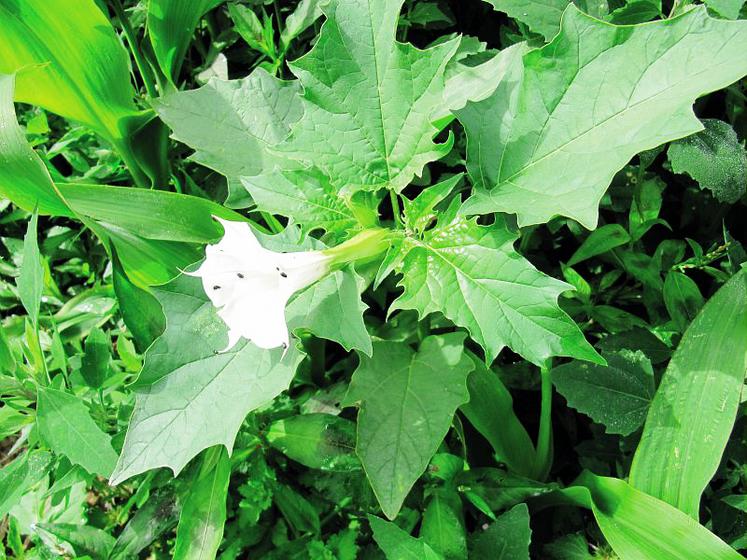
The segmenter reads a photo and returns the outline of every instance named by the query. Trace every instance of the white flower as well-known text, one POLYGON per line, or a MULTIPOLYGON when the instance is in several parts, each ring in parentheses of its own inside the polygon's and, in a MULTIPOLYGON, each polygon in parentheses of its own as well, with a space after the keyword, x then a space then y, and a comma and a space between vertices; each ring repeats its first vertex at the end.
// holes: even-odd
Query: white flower
POLYGON ((311 285, 330 272, 333 257, 318 251, 287 253, 279 253, 268 250, 261 246, 248 224, 243 222, 228 221, 215 217, 223 226, 225 234, 217 244, 207 246, 205 259, 197 271, 188 274, 201 278, 205 292, 228 327, 228 345, 222 352, 230 350, 243 336, 260 348, 269 349, 281 346, 286 349, 290 341, 285 317, 285 306, 293 294, 311 285))

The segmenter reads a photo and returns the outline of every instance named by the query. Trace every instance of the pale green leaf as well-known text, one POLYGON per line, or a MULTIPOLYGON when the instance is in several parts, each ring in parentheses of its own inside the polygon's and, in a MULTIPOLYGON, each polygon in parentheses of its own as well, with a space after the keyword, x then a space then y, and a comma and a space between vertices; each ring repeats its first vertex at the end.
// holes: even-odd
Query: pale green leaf
POLYGON ((496 9, 525 24, 531 31, 542 35, 548 42, 557 34, 560 29, 561 18, 566 8, 570 4, 569 0, 485 0, 496 9))
POLYGON ((384 0, 373 2, 366 0, 332 0, 322 9, 328 18, 312 50, 289 66, 304 88, 305 110, 303 117, 293 125, 290 139, 276 148, 291 157, 306 162, 322 171, 339 191, 350 193, 360 190, 376 190, 384 187, 400 191, 430 162, 441 158, 451 149, 452 139, 438 145, 432 140, 438 130, 431 123, 435 111, 443 103, 444 67, 457 48, 458 39, 422 50, 395 41, 398 15, 404 0, 384 0))
POLYGON ((205 13, 223 1, 221 0, 191 0, 186 2, 182 0, 148 0, 147 29, 156 58, 163 73, 171 81, 177 81, 180 69, 189 44, 200 20, 205 13))
POLYGON ((53 451, 66 457, 74 464, 80 465, 90 473, 107 476, 111 473, 117 460, 117 456, 111 444, 111 437, 101 430, 91 417, 84 401, 72 394, 48 387, 39 387, 37 395, 37 427, 42 438, 53 451))
POLYGON ((93 558, 108 558, 116 539, 102 529, 93 526, 85 525, 79 525, 64 523, 42 523, 37 525, 38 528, 71 544, 77 556, 83 556, 88 555, 93 558))
POLYGON ((226 501, 231 471, 231 462, 225 450, 221 448, 217 452, 218 458, 213 462, 206 462, 201 471, 193 482, 185 499, 180 515, 173 555, 174 560, 215 560, 222 538, 226 517, 226 501))
POLYGON ((747 184, 747 152, 731 126, 723 121, 712 119, 706 119, 701 122, 706 129, 696 134, 673 143, 669 147, 667 155, 675 173, 685 173, 697 181, 701 188, 710 190, 716 199, 723 202, 734 203, 744 195, 747 184))
MULTIPOLYGON (((301 117, 302 110, 298 84, 294 82, 283 82, 269 75, 265 70, 259 68, 245 79, 228 81, 213 79, 200 89, 171 93, 152 103, 161 118, 173 131, 173 137, 196 150, 192 157, 197 162, 219 172, 235 183, 242 176, 253 176, 272 171, 278 164, 284 168, 293 167, 281 157, 271 152, 269 148, 285 139, 290 132, 290 125, 301 117)), ((250 202, 241 185, 230 183, 229 206, 246 207, 250 202)))
POLYGON ((633 486, 678 508, 694 518, 698 518, 701 494, 717 469, 735 421, 747 367, 747 273, 743 270, 737 274, 708 301, 684 334, 664 374, 649 411, 641 440, 635 454, 631 468, 630 481, 633 486))
POLYGON ((392 309, 416 309, 421 317, 433 312, 440 312, 457 325, 467 328, 472 338, 484 348, 488 361, 492 361, 506 345, 537 365, 554 356, 566 356, 593 361, 600 360, 577 326, 557 304, 559 294, 569 289, 569 285, 541 273, 515 251, 513 245, 518 235, 509 230, 499 215, 491 226, 479 226, 476 220, 442 214, 439 223, 419 237, 405 237, 400 246, 392 249, 398 261, 393 268, 404 275, 399 283, 406 290, 393 304, 392 309))
POLYGON ((742 9, 745 3, 745 0, 704 0, 706 5, 720 15, 726 18, 734 20, 739 18, 742 9))
POLYGON ((359 226, 358 220, 346 201, 338 195, 337 189, 325 175, 316 170, 293 170, 272 172, 254 177, 242 177, 241 182, 257 205, 264 211, 291 218, 293 222, 302 226, 307 231, 318 229, 333 233, 345 232, 359 226))
POLYGON ((349 420, 340 417, 322 413, 313 413, 294 416, 273 422, 268 429, 266 436, 269 443, 292 459, 308 467, 321 470, 344 471, 360 469, 360 464, 354 454, 355 448, 355 424, 349 420))
POLYGON ((517 214, 520 226, 545 222, 556 215, 571 217, 590 229, 597 224, 597 206, 615 173, 637 153, 703 129, 691 110, 693 101, 702 95, 723 88, 747 74, 747 21, 733 22, 709 18, 704 8, 697 8, 673 19, 626 27, 614 26, 589 17, 571 5, 564 12, 561 31, 547 47, 529 52, 504 78, 493 95, 456 113, 468 133, 468 169, 476 189, 462 211, 474 213, 504 212, 517 214))
POLYGON ((38 213, 34 212, 28 223, 23 245, 23 259, 17 283, 18 290, 21 301, 35 327, 37 326, 44 283, 44 271, 39 250, 37 234, 38 213))
POLYGON ((31 451, 22 455, 0 469, 0 517, 4 517, 20 500, 27 490, 42 480, 47 474, 52 465, 52 457, 50 453, 43 451, 31 451))
POLYGON ((413 537, 393 523, 369 514, 368 519, 372 529, 374 539, 381 549, 388 560, 443 560, 442 556, 437 553, 424 541, 413 537))
POLYGON ((529 560, 529 547, 531 539, 531 530, 529 524, 530 517, 526 504, 518 504, 495 520, 491 525, 477 536, 470 555, 470 560, 529 560))
POLYGON ((463 333, 426 337, 417 353, 401 343, 382 341, 375 343, 372 358, 361 356, 361 362, 354 374, 343 404, 347 406, 360 402, 356 450, 383 511, 392 520, 398 513, 405 498, 416 481, 424 471, 450 427, 455 410, 469 399, 465 379, 473 367, 471 360, 463 353, 463 333))
POLYGON ((322 16, 322 5, 328 0, 301 0, 293 11, 286 19, 280 36, 281 44, 287 48, 291 41, 316 22, 317 19, 322 16))
POLYGON ((456 60, 456 55, 451 60, 446 69, 446 80, 444 92, 444 99, 442 107, 434 113, 433 118, 439 128, 449 122, 453 117, 452 113, 464 107, 468 101, 481 101, 493 93, 508 71, 515 64, 521 64, 520 60, 528 49, 526 43, 518 43, 499 52, 486 61, 474 66, 456 60))
POLYGON ((603 354, 607 361, 607 366, 575 361, 558 366, 551 371, 552 381, 558 390, 566 399, 571 407, 589 416, 595 421, 605 426, 608 433, 628 435, 636 430, 643 424, 655 391, 653 371, 650 362, 641 351, 622 350, 618 352, 603 354))

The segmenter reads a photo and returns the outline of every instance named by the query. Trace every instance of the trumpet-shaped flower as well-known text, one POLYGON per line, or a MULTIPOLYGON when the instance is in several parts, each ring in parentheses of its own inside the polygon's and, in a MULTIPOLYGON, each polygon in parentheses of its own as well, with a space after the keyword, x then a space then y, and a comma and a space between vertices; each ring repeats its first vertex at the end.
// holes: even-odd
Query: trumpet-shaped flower
POLYGON ((205 292, 228 327, 228 346, 222 352, 230 350, 242 337, 265 349, 288 346, 289 336, 285 318, 285 306, 293 294, 316 282, 330 272, 333 257, 318 251, 287 253, 279 253, 263 248, 247 223, 217 219, 223 226, 225 234, 217 244, 207 246, 205 259, 197 270, 189 274, 201 278, 205 292))
POLYGON ((197 270, 187 274, 201 278, 204 290, 228 328, 228 345, 222 352, 230 350, 243 337, 261 348, 289 347, 289 335, 285 317, 285 306, 293 295, 321 279, 336 267, 361 258, 368 258, 380 254, 387 246, 385 229, 366 230, 339 246, 321 251, 279 253, 266 249, 260 244, 247 223, 223 220, 215 217, 224 227, 224 235, 218 243, 207 246, 205 259, 197 270))

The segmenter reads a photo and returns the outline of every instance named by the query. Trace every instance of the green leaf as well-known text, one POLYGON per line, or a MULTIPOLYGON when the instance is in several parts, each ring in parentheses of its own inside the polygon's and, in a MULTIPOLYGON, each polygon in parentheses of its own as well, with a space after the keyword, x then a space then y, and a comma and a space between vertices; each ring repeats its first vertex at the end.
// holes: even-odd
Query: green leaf
POLYGON ((747 152, 729 123, 714 119, 706 119, 701 122, 705 130, 671 144, 667 153, 673 172, 687 174, 699 183, 700 188, 710 190, 718 201, 729 203, 735 203, 744 195, 747 184, 747 152))
POLYGON ((30 212, 36 210, 42 214, 71 215, 70 210, 61 198, 52 184, 45 166, 29 145, 23 132, 16 119, 13 101, 15 76, 0 74, 0 195, 11 200, 20 207, 30 212))
POLYGON ((609 365, 605 366, 576 361, 556 367, 551 372, 552 380, 557 389, 566 399, 571 407, 589 416, 596 422, 605 426, 608 433, 628 435, 638 429, 643 423, 655 392, 653 370, 650 362, 641 351, 622 350, 618 352, 603 354, 609 365))
POLYGON ((668 346, 648 330, 640 328, 633 328, 633 329, 615 334, 609 335, 604 338, 597 344, 597 348, 605 352, 616 352, 620 350, 641 350, 654 365, 667 361, 671 356, 671 351, 668 346))
POLYGON ((530 30, 543 36, 548 42, 558 33, 564 11, 569 4, 569 0, 485 0, 496 9, 525 24, 530 30))
POLYGON ((9 464, 0 469, 0 518, 4 517, 21 499, 28 489, 40 482, 47 474, 52 465, 52 455, 44 451, 31 451, 22 455, 9 464))
POLYGON ((740 401, 740 394, 747 371, 747 349, 744 344, 747 334, 747 274, 744 270, 738 273, 713 296, 708 301, 684 334, 664 374, 649 411, 643 433, 631 466, 630 481, 633 486, 678 508, 694 518, 698 517, 701 494, 716 471, 733 427, 740 401))
POLYGON ((152 294, 132 282, 125 271, 114 249, 112 249, 112 283, 117 299, 119 310, 126 325, 133 337, 139 352, 144 352, 150 345, 164 330, 164 318, 160 304, 152 294))
POLYGON ((130 80, 129 58, 108 19, 93 0, 61 0, 52 4, 42 0, 3 0, 0 4, 0 19, 4 22, 0 32, 0 72, 8 74, 18 72, 15 97, 17 101, 37 105, 66 118, 86 125, 115 145, 136 177, 143 173, 135 161, 134 146, 130 144, 131 136, 152 118, 152 113, 138 110, 133 101, 134 93, 130 80))
POLYGON ((197 90, 171 93, 152 103, 162 120, 173 130, 173 137, 196 150, 192 156, 193 160, 219 172, 229 179, 229 198, 227 202, 231 207, 246 207, 251 202, 242 186, 238 182, 239 177, 249 177, 272 171, 276 165, 286 168, 295 166, 271 151, 270 147, 279 143, 289 135, 291 124, 300 118, 302 111, 298 82, 281 82, 259 67, 249 76, 240 80, 225 81, 213 79, 197 90))
POLYGON ((395 41, 398 15, 404 0, 382 0, 378 2, 363 0, 332 0, 322 8, 327 19, 311 52, 289 64, 304 90, 304 116, 293 125, 291 137, 277 148, 288 156, 312 165, 322 171, 339 191, 349 194, 359 190, 375 190, 386 187, 400 192, 429 163, 446 155, 452 147, 452 138, 441 144, 434 143, 433 138, 438 130, 431 123, 434 112, 443 103, 444 67, 459 45, 457 39, 422 50, 395 41))
POLYGON ((297 533, 310 533, 318 535, 321 529, 320 524, 319 513, 315 507, 305 498, 300 494, 295 491, 289 486, 280 484, 274 486, 274 501, 281 513, 293 530, 297 533))
POLYGON ((608 21, 617 25, 630 25, 643 23, 662 16, 662 11, 661 0, 632 0, 609 14, 608 21))
POLYGON ((48 387, 39 387, 37 393, 37 427, 42 438, 54 452, 65 456, 74 464, 80 465, 90 473, 108 476, 112 471, 117 460, 117 456, 111 444, 111 438, 96 425, 83 401, 74 395, 48 387))
POLYGON ((109 560, 123 560, 135 557, 163 533, 171 529, 177 524, 182 506, 183 499, 173 486, 161 488, 150 496, 144 504, 129 521, 120 534, 109 556, 109 560))
POLYGON ((457 407, 467 401, 466 377, 472 369, 472 362, 464 353, 462 332, 424 338, 418 353, 401 343, 382 341, 374 343, 373 357, 361 356, 361 362, 354 374, 343 403, 346 407, 360 402, 356 450, 383 511, 392 520, 398 513, 405 498, 418 478, 422 475, 448 430, 457 407))
POLYGON ((77 556, 83 556, 88 555, 94 558, 108 558, 116 539, 102 529, 87 525, 79 525, 64 523, 40 523, 37 527, 71 544, 77 556))
POLYGON ((419 535, 421 539, 446 560, 467 560, 467 541, 465 531, 461 500, 457 490, 438 487, 433 493, 424 512, 419 535))
POLYGON ((627 231, 620 224, 608 224, 598 228, 591 233, 574 253, 567 263, 568 266, 574 266, 579 263, 595 256, 603 254, 615 248, 628 243, 631 239, 627 231))
POLYGON ((597 362, 601 360, 576 325, 557 304, 558 295, 570 288, 568 284, 544 275, 517 253, 513 247, 517 234, 510 231, 500 215, 491 226, 479 226, 476 220, 453 215, 451 211, 442 214, 436 226, 417 237, 406 237, 392 248, 380 272, 380 278, 387 272, 386 265, 394 260, 393 268, 404 275, 399 283, 406 290, 393 304, 391 309, 416 309, 421 317, 438 310, 457 325, 467 328, 472 338, 484 348, 487 361, 492 361, 506 345, 533 363, 541 364, 553 356, 568 356, 597 362))
POLYGON ((44 283, 44 271, 38 244, 37 233, 38 213, 34 212, 28 223, 23 245, 23 259, 17 283, 20 299, 30 318, 34 327, 37 328, 44 283))
POLYGON ((322 5, 328 0, 301 0, 298 4, 295 9, 286 19, 280 36, 281 44, 287 48, 291 41, 298 36, 305 30, 315 23, 318 18, 322 16, 322 5))
POLYGON ((291 329, 306 328, 318 337, 337 342, 348 351, 354 349, 370 356, 372 352, 371 338, 364 323, 363 314, 367 307, 361 300, 360 294, 365 288, 363 280, 351 266, 346 269, 335 273, 314 284, 296 297, 287 307, 287 316, 296 318, 288 322, 291 329))
POLYGON ((188 462, 203 449, 216 445, 223 445, 230 451, 241 423, 250 411, 270 401, 288 386, 302 357, 293 343, 284 357, 282 348, 266 351, 244 341, 225 353, 215 353, 226 346, 227 328, 206 296, 199 278, 183 276, 154 291, 166 315, 166 330, 147 351, 143 369, 135 387, 136 404, 117 466, 110 480, 110 484, 117 484, 139 473, 158 467, 170 467, 177 475, 188 462), (220 422, 208 421, 219 409, 220 422))
POLYGON ((79 184, 55 184, 42 161, 29 146, 15 117, 12 99, 13 77, 0 75, 0 190, 0 194, 27 211, 76 218, 82 221, 107 243, 111 239, 131 280, 139 284, 152 284, 165 283, 175 276, 179 270, 198 260, 201 255, 196 244, 215 240, 220 234, 220 229, 212 215, 230 219, 240 219, 234 212, 205 199, 163 191, 79 184))
POLYGON ((223 1, 221 0, 196 0, 185 2, 178 0, 148 0, 147 31, 158 63, 165 76, 172 82, 176 82, 178 78, 180 69, 189 44, 200 20, 205 13, 223 1))
POLYGON ((459 61, 456 54, 447 65, 445 73, 446 80, 443 106, 433 115, 433 120, 439 129, 449 123, 454 117, 453 112, 463 108, 468 101, 481 101, 493 93, 512 67, 516 64, 521 64, 521 59, 528 50, 526 43, 518 43, 502 50, 486 61, 474 66, 459 61))
POLYGON ((526 504, 518 504, 498 518, 476 538, 470 556, 470 560, 529 560, 529 547, 531 540, 531 531, 529 523, 530 517, 526 504))
POLYGON ((355 448, 355 424, 349 420, 328 414, 314 413, 294 416, 273 422, 267 431, 266 437, 269 443, 290 458, 310 468, 335 471, 346 471, 360 469, 360 464, 354 454, 355 448))
POLYGON ((254 177, 243 177, 241 183, 261 210, 290 218, 293 222, 302 226, 306 232, 319 229, 332 233, 342 233, 360 226, 359 221, 345 200, 338 195, 337 189, 324 174, 316 170, 291 170, 269 173, 254 177))
POLYGON ((504 463, 514 472, 524 477, 532 477, 534 473, 535 454, 533 442, 514 412, 512 396, 495 372, 486 367, 484 363, 470 354, 475 368, 466 379, 470 397, 469 402, 459 408, 476 430, 486 438, 492 447, 497 461, 504 463))
POLYGON ((686 275, 684 273, 672 270, 668 272, 664 283, 663 292, 664 303, 670 316, 679 330, 683 332, 695 317, 704 304, 704 300, 696 283, 686 275))
POLYGON ((468 142, 467 166, 476 190, 463 209, 464 213, 517 213, 520 226, 543 223, 556 215, 571 217, 592 230, 597 222, 597 206, 615 173, 637 153, 703 129, 691 110, 693 101, 702 95, 725 87, 747 74, 747 59, 740 55, 747 50, 747 23, 718 20, 708 17, 704 8, 696 8, 676 18, 628 27, 616 27, 589 17, 570 4, 564 13, 561 33, 546 47, 525 54, 522 66, 517 64, 493 95, 456 113, 466 130, 468 142))
POLYGON ((741 10, 745 4, 745 0, 706 0, 704 3, 710 8, 725 18, 734 20, 739 18, 741 10))
POLYGON ((226 501, 231 471, 231 462, 225 450, 219 448, 216 461, 208 461, 210 454, 206 455, 206 460, 202 470, 192 484, 183 504, 177 529, 176 543, 173 554, 174 560, 211 560, 215 558, 222 539, 226 517, 226 501))
POLYGON ((559 492, 577 505, 591 509, 604 536, 621 560, 659 560, 665 558, 696 558, 700 560, 737 560, 742 556, 696 521, 664 502, 634 488, 622 480, 597 476, 585 471, 572 486, 559 492))
POLYGON ((87 385, 92 388, 97 389, 101 388, 108 376, 111 357, 110 342, 109 336, 105 332, 98 328, 94 328, 85 340, 84 354, 82 358, 80 371, 87 385))
POLYGON ((393 523, 385 521, 378 517, 369 515, 368 519, 372 529, 374 539, 386 556, 387 560, 443 560, 442 556, 437 553, 424 541, 413 537, 393 523))

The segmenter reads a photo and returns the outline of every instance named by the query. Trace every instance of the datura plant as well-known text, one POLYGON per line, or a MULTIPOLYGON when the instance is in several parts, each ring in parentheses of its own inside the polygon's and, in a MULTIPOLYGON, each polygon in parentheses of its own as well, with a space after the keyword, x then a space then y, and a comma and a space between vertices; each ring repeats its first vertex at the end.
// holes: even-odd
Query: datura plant
POLYGON ((743 383, 747 372, 747 260, 743 222, 747 181, 747 11, 742 0, 289 0, 0 0, 0 558, 351 559, 736 559, 747 546, 743 383))

